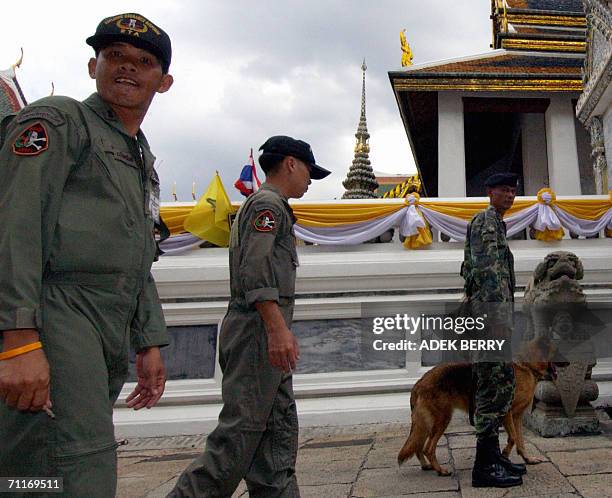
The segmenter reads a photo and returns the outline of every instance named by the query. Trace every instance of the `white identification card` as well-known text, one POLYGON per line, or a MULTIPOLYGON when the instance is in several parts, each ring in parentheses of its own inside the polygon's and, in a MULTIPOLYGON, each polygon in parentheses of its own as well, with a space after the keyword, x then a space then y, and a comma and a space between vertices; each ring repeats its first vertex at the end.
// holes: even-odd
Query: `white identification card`
POLYGON ((154 189, 152 193, 150 194, 149 199, 149 210, 154 221, 159 224, 160 220, 160 204, 159 193, 158 189, 154 189))

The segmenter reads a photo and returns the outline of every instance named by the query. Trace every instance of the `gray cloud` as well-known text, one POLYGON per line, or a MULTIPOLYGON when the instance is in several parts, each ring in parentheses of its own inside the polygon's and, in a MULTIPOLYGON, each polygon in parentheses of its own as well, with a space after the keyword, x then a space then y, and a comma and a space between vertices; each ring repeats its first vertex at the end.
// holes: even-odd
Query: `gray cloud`
POLYGON ((191 182, 196 181, 200 195, 218 169, 232 199, 241 198, 232 185, 247 159, 250 147, 256 149, 269 135, 283 133, 310 141, 318 161, 334 173, 325 181, 314 183, 305 199, 339 198, 343 191, 341 183, 352 161, 355 130, 359 119, 361 86, 361 59, 367 57, 367 113, 374 169, 393 172, 413 171, 411 156, 387 72, 400 69, 399 31, 405 27, 417 63, 488 51, 490 35, 489 0, 430 1, 384 0, 373 2, 351 0, 271 1, 156 1, 126 3, 114 0, 75 10, 73 2, 59 1, 42 6, 26 28, 10 27, 0 51, 0 65, 10 65, 20 46, 26 46, 26 63, 18 75, 29 100, 47 95, 53 80, 58 93, 83 98, 95 89, 86 72, 86 62, 92 53, 83 41, 101 18, 130 8, 147 16, 167 30, 173 40, 173 61, 171 69, 176 81, 171 91, 155 99, 143 127, 157 156, 164 200, 169 200, 174 181, 180 200, 191 200, 191 182), (59 19, 64 21, 66 28, 58 34, 59 19))

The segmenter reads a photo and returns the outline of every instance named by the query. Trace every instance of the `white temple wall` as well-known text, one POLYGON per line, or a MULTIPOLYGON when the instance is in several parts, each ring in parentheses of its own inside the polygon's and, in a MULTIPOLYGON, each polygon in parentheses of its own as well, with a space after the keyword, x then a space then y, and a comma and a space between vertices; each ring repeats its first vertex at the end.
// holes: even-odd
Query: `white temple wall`
MULTIPOLYGON (((358 319, 363 316, 363 306, 375 303, 402 310, 415 303, 460 301, 463 281, 459 274, 463 253, 463 243, 434 244, 425 250, 406 250, 399 244, 365 244, 354 246, 300 246, 298 250, 301 266, 297 269, 295 321, 358 319), (390 295, 389 290, 402 291, 390 295)), ((299 401, 300 421, 303 426, 322 425, 341 425, 404 420, 408 409, 410 389, 427 369, 419 357, 410 356, 404 368, 345 371, 340 367, 327 372, 294 375, 294 388, 299 401), (402 404, 398 411, 398 398, 402 404)), ((227 263, 227 249, 201 249, 185 255, 163 257, 152 266, 168 326, 217 325, 226 313, 229 294, 229 269, 227 263)), ((191 378, 167 381, 165 394, 155 410, 134 411, 125 405, 125 398, 134 387, 134 382, 126 383, 114 411, 117 437, 154 437, 209 432, 215 427, 221 406, 221 375, 217 364, 213 378, 191 378)), ((525 287, 537 265, 551 250, 568 250, 579 256, 584 265, 584 283, 589 302, 610 302, 612 295, 612 256, 607 239, 592 240, 565 240, 550 245, 537 241, 509 241, 514 254, 518 287, 525 287)), ((601 382, 612 377, 612 362, 599 361, 592 374, 599 383, 600 399, 609 398, 612 382, 601 382)), ((341 350, 347 346, 343 343, 328 343, 341 350)), ((517 306, 521 306, 522 294, 516 293, 517 306)), ((303 355, 309 346, 302 343, 303 355)))
POLYGON ((549 182, 550 188, 554 190, 556 194, 565 195, 581 194, 578 157, 574 119, 574 111, 571 99, 568 95, 551 95, 550 104, 545 114, 546 128, 546 142, 548 162, 549 182))
POLYGON ((548 185, 549 179, 546 140, 546 128, 544 114, 529 113, 521 114, 522 136, 522 155, 523 167, 524 195, 536 195, 541 188, 548 185))
POLYGON ((438 197, 466 197, 465 148, 463 105, 461 92, 438 92, 438 114, 439 118, 438 135, 438 197))

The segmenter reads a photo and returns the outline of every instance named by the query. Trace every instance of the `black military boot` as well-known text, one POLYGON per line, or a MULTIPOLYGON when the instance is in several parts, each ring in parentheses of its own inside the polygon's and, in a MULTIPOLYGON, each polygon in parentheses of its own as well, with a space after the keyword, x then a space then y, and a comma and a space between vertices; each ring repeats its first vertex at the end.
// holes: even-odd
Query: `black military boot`
POLYGON ((521 476, 513 474, 504 468, 497 458, 496 450, 496 438, 485 438, 487 439, 477 441, 476 456, 472 474, 472 487, 494 487, 503 488, 517 486, 523 483, 521 476))
POLYGON ((519 463, 514 463, 508 458, 501 453, 499 446, 499 441, 496 437, 496 443, 495 448, 498 462, 510 473, 514 475, 523 475, 527 473, 526 465, 519 463))

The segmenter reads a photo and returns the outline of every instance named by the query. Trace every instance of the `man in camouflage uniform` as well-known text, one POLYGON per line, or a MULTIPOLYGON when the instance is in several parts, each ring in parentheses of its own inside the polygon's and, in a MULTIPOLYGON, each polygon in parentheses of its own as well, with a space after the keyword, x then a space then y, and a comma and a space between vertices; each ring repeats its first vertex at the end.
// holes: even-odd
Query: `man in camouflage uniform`
MULTIPOLYGON (((506 226, 502 216, 512 205, 516 194, 517 176, 509 173, 499 173, 488 178, 485 183, 491 203, 486 210, 475 215, 468 227, 465 245, 465 253, 461 273, 465 280, 465 292, 474 316, 486 317, 487 327, 484 331, 488 338, 505 338, 509 340, 511 335, 515 280, 513 258, 506 239, 506 226)), ((499 427, 513 400, 515 382, 512 364, 492 357, 477 357, 473 365, 473 374, 475 378, 475 425, 477 441, 477 450, 472 476, 473 487, 508 487, 522 484, 522 476, 526 471, 525 466, 513 463, 501 454, 499 447, 499 427)))
POLYGON ((140 127, 155 94, 167 91, 173 82, 168 70, 172 53, 168 35, 139 14, 124 14, 104 19, 87 43, 95 49, 95 57, 89 61, 89 75, 96 80, 97 91, 82 103, 66 97, 47 97, 4 119, 0 127, 0 332, 4 360, 0 361, 0 476, 63 478, 65 496, 112 498, 116 494, 117 463, 112 410, 127 375, 130 338, 136 351, 138 383, 127 404, 136 409, 155 405, 164 391, 165 375, 159 347, 169 343, 161 307, 150 269, 157 250, 153 230, 159 223, 159 180, 153 167, 154 159, 140 127))
POLYGON ((298 439, 298 421, 292 386, 292 374, 299 356, 298 344, 291 330, 294 302, 296 269, 298 260, 293 231, 295 219, 287 200, 304 196, 311 179, 324 179, 330 172, 317 165, 309 145, 305 142, 284 136, 274 136, 262 144, 259 162, 266 175, 266 182, 243 203, 232 226, 229 253, 231 295, 227 313, 222 324, 219 340, 219 360, 223 375, 222 388, 223 406, 217 428, 208 436, 205 452, 193 462, 181 476, 169 497, 230 497, 243 477, 246 481, 251 498, 291 498, 300 497, 295 473, 298 439))

